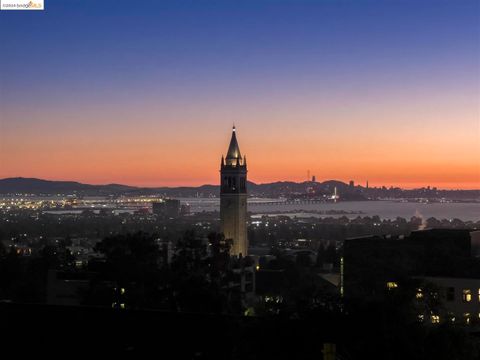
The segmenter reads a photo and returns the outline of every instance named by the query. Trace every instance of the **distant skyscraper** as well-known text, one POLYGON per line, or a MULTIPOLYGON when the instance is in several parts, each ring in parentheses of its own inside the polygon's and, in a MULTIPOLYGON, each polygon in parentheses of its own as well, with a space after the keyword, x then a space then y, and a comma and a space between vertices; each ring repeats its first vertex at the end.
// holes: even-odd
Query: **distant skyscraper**
POLYGON ((220 207, 221 229, 226 239, 233 239, 233 244, 231 254, 237 256, 241 255, 246 256, 248 251, 247 228, 247 191, 246 187, 247 177, 247 172, 246 157, 242 158, 236 136, 235 125, 232 130, 232 135, 229 147, 225 159, 222 155, 220 171, 221 175, 220 207))

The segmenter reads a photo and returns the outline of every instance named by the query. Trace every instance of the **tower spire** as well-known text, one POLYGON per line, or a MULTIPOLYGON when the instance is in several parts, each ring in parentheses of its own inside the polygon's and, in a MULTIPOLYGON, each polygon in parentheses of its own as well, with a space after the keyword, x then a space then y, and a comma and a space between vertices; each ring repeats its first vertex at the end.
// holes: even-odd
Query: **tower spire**
POLYGON ((236 130, 235 125, 233 125, 232 132, 231 140, 229 146, 225 160, 226 160, 226 165, 232 165, 236 166, 237 162, 242 162, 242 158, 238 143, 236 136, 236 130))

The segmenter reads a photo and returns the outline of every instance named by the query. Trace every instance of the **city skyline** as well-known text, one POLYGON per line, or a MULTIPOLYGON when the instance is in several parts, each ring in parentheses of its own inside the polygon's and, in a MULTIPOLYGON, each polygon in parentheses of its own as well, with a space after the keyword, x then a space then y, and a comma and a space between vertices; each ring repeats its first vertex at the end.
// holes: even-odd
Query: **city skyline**
POLYGON ((58 1, 49 1, 44 12, 2 12, 0 24, 1 33, 8 33, 1 46, 8 55, 0 69, 0 178, 21 176, 99 184, 114 183, 149 187, 218 184, 218 156, 227 146, 225 139, 234 121, 242 139, 242 150, 248 157, 251 182, 306 181, 308 169, 320 181, 335 179, 365 185, 410 188, 429 186, 447 189, 480 189, 480 151, 478 2, 465 0, 456 2, 392 2, 370 1, 360 5, 354 2, 229 2, 208 6, 209 2, 147 2, 149 6, 133 8, 125 2, 79 2, 74 10, 58 1))

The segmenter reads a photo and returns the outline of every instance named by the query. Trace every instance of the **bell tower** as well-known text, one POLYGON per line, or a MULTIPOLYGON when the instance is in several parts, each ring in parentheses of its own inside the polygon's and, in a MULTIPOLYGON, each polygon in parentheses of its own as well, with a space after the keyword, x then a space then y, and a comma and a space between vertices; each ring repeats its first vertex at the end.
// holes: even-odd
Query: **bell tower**
POLYGON ((225 159, 222 155, 220 174, 221 172, 220 207, 221 230, 226 238, 234 241, 230 252, 232 256, 246 256, 248 252, 247 227, 247 191, 246 187, 247 177, 247 173, 246 156, 242 157, 236 137, 236 131, 235 126, 233 126, 230 144, 225 159))

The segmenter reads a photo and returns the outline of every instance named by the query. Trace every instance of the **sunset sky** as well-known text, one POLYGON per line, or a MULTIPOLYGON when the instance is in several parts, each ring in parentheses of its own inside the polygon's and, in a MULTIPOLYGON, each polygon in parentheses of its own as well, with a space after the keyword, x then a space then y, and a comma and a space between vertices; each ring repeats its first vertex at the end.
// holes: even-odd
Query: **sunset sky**
POLYGON ((0 11, 0 178, 21 176, 92 183, 119 183, 144 186, 198 185, 218 182, 221 155, 227 151, 233 122, 236 126, 241 151, 247 155, 250 181, 260 182, 283 180, 304 181, 308 170, 320 181, 335 179, 379 186, 462 188, 480 188, 480 8, 478 0, 325 0, 151 1, 45 0, 45 11, 0 11))

